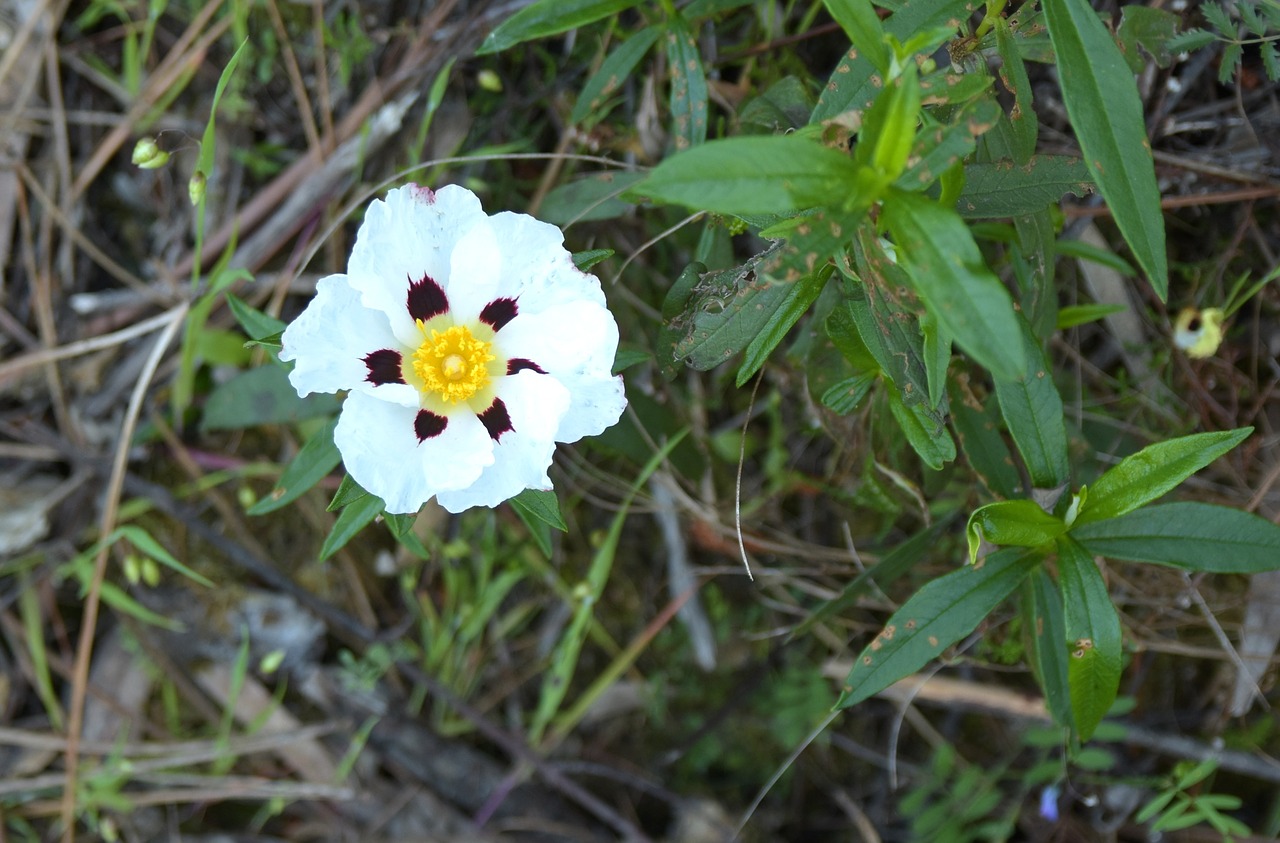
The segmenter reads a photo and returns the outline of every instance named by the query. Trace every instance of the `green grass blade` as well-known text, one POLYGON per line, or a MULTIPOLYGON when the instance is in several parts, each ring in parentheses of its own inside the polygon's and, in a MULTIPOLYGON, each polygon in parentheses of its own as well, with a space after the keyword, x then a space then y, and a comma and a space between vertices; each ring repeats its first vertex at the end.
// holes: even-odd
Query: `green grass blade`
POLYGON ((609 17, 638 4, 640 0, 540 0, 522 9, 493 30, 486 38, 477 51, 477 56, 499 52, 523 42, 561 33, 609 17))

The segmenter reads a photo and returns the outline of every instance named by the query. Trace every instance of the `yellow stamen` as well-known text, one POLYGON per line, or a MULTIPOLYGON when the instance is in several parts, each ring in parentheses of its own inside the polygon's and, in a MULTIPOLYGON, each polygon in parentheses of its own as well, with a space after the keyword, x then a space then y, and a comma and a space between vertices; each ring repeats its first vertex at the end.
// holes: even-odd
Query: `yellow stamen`
POLYGON ((430 328, 429 336, 424 328, 424 340, 413 355, 412 365, 415 373, 421 380, 425 391, 435 393, 447 404, 465 401, 488 386, 490 379, 488 363, 495 359, 491 343, 477 339, 466 326, 454 326, 442 331, 430 328))

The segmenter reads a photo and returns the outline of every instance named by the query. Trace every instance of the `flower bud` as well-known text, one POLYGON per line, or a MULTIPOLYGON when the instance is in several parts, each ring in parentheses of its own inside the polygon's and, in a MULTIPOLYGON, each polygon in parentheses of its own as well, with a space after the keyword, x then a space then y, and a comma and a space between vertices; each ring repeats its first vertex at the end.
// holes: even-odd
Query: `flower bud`
POLYGON ((132 153, 132 163, 142 169, 156 169, 164 166, 169 161, 169 153, 161 150, 154 139, 145 138, 138 141, 132 153))

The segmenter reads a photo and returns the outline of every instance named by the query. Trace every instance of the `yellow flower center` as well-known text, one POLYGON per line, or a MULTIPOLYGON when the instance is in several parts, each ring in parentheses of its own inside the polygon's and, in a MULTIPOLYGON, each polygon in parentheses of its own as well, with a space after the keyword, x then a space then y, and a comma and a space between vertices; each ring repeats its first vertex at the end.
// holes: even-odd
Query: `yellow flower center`
POLYGON ((435 393, 447 404, 465 401, 488 386, 490 379, 488 363, 495 359, 491 343, 476 338, 466 326, 454 326, 444 330, 424 329, 424 340, 413 355, 412 366, 415 373, 422 381, 424 390, 435 393))

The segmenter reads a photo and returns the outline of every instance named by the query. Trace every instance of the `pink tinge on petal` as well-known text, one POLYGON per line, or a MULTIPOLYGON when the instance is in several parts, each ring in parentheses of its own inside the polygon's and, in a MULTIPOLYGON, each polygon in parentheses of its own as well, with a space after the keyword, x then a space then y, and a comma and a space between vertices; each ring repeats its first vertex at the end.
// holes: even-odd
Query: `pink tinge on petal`
POLYGON ((407 308, 410 316, 415 320, 425 322, 436 316, 449 312, 449 303, 444 289, 432 278, 428 275, 424 275, 417 281, 410 280, 406 298, 407 308))
POLYGON ((514 430, 509 412, 503 401, 496 397, 490 407, 477 416, 495 442, 500 441, 501 436, 514 430))
POLYGON ((391 349, 381 349, 368 354, 363 358, 368 371, 366 379, 369 383, 376 385, 397 384, 405 384, 401 368, 402 360, 401 352, 391 349))
POLYGON ((488 303, 480 312, 479 319, 490 326, 496 333, 518 315, 517 301, 513 298, 498 298, 488 303))
POLYGON ((427 204, 433 204, 435 201, 435 194, 433 190, 425 186, 410 183, 404 186, 410 191, 412 196, 415 200, 423 202, 427 204))

